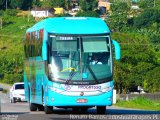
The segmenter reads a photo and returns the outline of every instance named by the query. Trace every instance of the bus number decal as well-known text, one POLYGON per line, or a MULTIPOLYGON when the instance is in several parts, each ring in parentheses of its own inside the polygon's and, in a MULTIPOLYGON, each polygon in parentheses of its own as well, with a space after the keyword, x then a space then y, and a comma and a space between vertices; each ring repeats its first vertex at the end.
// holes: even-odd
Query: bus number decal
POLYGON ((101 86, 97 86, 89 85, 81 85, 77 87, 79 88, 77 89, 101 89, 101 86))

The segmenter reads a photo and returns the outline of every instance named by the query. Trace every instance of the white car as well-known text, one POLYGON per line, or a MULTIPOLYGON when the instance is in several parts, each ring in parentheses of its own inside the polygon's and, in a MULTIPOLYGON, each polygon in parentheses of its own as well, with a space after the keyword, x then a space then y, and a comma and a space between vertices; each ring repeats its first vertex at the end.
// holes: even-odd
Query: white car
POLYGON ((24 87, 24 83, 22 82, 18 83, 14 83, 12 87, 10 89, 10 102, 13 103, 23 101, 25 101, 25 96, 24 87))

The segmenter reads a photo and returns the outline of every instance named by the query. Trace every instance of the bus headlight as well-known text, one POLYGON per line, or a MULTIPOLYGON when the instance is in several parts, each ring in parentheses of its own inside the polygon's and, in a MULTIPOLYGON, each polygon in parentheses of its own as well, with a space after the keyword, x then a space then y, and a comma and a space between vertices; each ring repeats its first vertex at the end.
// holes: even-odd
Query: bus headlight
POLYGON ((108 92, 113 90, 113 86, 109 87, 108 87, 101 90, 103 92, 108 92))
POLYGON ((107 98, 108 101, 112 101, 112 98, 107 98))

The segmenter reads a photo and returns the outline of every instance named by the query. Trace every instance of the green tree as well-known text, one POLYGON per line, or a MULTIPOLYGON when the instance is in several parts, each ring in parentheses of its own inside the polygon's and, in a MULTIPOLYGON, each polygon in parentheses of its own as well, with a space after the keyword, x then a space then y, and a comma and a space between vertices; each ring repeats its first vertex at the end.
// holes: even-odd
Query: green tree
POLYGON ((139 28, 145 27, 149 26, 149 27, 155 23, 156 25, 156 23, 160 24, 160 18, 159 20, 160 16, 160 9, 154 8, 149 8, 151 9, 147 9, 137 17, 136 17, 134 21, 134 25, 139 28))
POLYGON ((36 4, 38 6, 39 1, 38 0, 34 1, 36 0, 32 1, 34 0, 26 0, 28 1, 24 0, 11 0, 9 4, 8 4, 10 8, 14 9, 18 9, 16 8, 23 10, 27 10, 32 7, 32 3, 34 7, 36 4))
MULTIPOLYGON (((41 5, 41 4, 40 0, 32 0, 32 6, 35 7, 40 7, 41 5)), ((47 1, 46 0, 46 2, 47 2, 47 1)))
POLYGON ((123 28, 127 26, 127 22, 128 18, 127 19, 128 13, 129 9, 130 11, 130 6, 126 3, 128 2, 116 2, 113 4, 111 4, 111 9, 112 13, 111 14, 107 20, 108 23, 111 29, 111 30, 115 31, 119 31, 123 28))
POLYGON ((155 67, 155 68, 149 71, 148 72, 144 78, 144 84, 143 82, 144 86, 144 89, 149 92, 159 92, 160 90, 160 79, 159 81, 160 77, 160 73, 159 75, 160 67, 155 67))
POLYGON ((3 4, 3 0, 0 0, 0 8, 2 9, 3 4))
POLYGON ((71 8, 72 4, 71 0, 64 0, 64 7, 67 11, 68 10, 71 8))
POLYGON ((65 7, 65 0, 51 0, 51 6, 54 7, 65 7))
POLYGON ((15 9, 20 8, 18 9, 22 8, 22 5, 24 0, 11 0, 10 4, 11 8, 15 9))
POLYGON ((80 6, 83 11, 92 11, 97 9, 98 5, 98 4, 97 0, 80 0, 80 6))
POLYGON ((85 17, 99 17, 99 14, 95 11, 79 11, 76 15, 76 16, 85 17))
MULTIPOLYGON (((148 73, 150 71, 157 67, 157 57, 153 47, 152 46, 148 46, 149 42, 148 43, 148 38, 139 34, 134 34, 114 33, 113 36, 114 40, 115 39, 120 43, 121 47, 122 54, 121 59, 119 62, 115 62, 114 67, 114 73, 115 86, 118 92, 121 93, 126 93, 129 91, 131 91, 138 86, 144 86, 145 77, 148 73), (143 40, 142 38, 143 36, 143 40)), ((151 79, 151 76, 150 78, 147 79, 151 79)))
POLYGON ((5 0, 0 0, 0 10, 1 10, 5 9, 6 5, 5 7, 5 0))
POLYGON ((155 3, 154 5, 155 0, 140 0, 138 4, 139 4, 139 7, 145 9, 154 7, 155 3))
POLYGON ((21 10, 22 9, 23 10, 27 10, 32 8, 32 1, 34 0, 24 0, 22 4, 21 10))
POLYGON ((134 18, 133 23, 134 23, 133 25, 137 28, 135 29, 139 28, 138 29, 137 31, 144 35, 149 37, 149 41, 152 43, 160 43, 160 28, 159 30, 160 24, 160 9, 158 8, 149 8, 147 9, 136 17, 134 18))
POLYGON ((53 7, 62 7, 67 10, 71 7, 71 1, 69 0, 46 0, 48 1, 45 0, 43 1, 41 1, 41 2, 42 7, 50 7, 48 8, 53 7))
POLYGON ((41 7, 47 8, 51 8, 52 7, 51 3, 52 5, 52 0, 46 0, 48 1, 44 0, 42 1, 41 2, 41 7))
POLYGON ((26 29, 35 23, 34 19, 31 17, 29 22, 28 23, 28 19, 25 17, 16 16, 19 11, 19 10, 8 9, 7 11, 4 11, 0 14, 2 14, 3 24, 3 29, 0 29, 0 69, 0 81, 3 82, 12 84, 12 83, 16 82, 23 81, 23 65, 24 57, 23 59, 24 54, 23 49, 23 44, 22 40, 24 39, 24 36, 26 29))
POLYGON ((78 16, 85 16, 88 17, 86 16, 91 17, 99 17, 100 16, 98 11, 97 10, 98 4, 97 0, 80 0, 79 4, 80 2, 80 6, 81 10, 75 15, 78 16))

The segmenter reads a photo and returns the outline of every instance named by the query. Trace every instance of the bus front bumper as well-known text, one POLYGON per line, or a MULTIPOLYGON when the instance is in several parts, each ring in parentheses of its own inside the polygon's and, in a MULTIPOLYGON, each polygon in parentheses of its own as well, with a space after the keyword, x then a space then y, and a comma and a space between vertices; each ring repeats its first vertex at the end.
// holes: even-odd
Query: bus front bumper
POLYGON ((59 94, 55 92, 49 91, 48 94, 48 96, 46 96, 45 102, 47 106, 111 106, 112 104, 113 91, 109 91, 102 94, 101 94, 94 96, 68 96, 61 94, 59 94))

